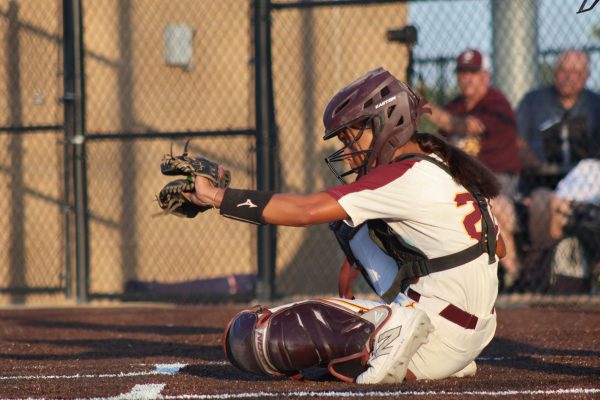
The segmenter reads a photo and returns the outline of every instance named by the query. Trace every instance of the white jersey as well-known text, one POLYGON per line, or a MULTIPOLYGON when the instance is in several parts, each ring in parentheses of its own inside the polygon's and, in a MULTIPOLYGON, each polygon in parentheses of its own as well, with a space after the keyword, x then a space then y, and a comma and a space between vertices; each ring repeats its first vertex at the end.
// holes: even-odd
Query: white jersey
MULTIPOLYGON (((376 168, 356 182, 331 188, 326 191, 336 199, 350 217, 349 225, 357 226, 368 220, 382 219, 406 242, 418 248, 431 259, 456 253, 476 244, 481 238, 481 213, 474 198, 464 187, 456 183, 446 171, 431 162, 417 158, 412 158, 376 168)), ((464 265, 422 277, 410 287, 424 296, 436 298, 452 304, 476 316, 485 316, 490 314, 496 299, 498 286, 497 273, 498 260, 490 266, 487 253, 464 265)), ((391 285, 397 271, 396 262, 382 252, 370 239, 365 225, 351 242, 352 251, 367 270, 379 294, 384 293, 391 285)), ((441 161, 437 156, 431 156, 441 161)))

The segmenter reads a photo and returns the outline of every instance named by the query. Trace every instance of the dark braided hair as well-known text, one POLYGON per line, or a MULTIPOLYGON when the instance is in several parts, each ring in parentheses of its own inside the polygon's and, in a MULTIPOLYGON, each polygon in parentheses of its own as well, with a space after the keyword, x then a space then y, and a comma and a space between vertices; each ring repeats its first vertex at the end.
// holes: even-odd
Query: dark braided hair
POLYGON ((474 185, 478 188, 484 196, 490 199, 496 197, 500 193, 501 185, 492 171, 486 166, 476 159, 460 149, 446 142, 444 139, 437 135, 429 133, 415 133, 410 140, 418 144, 423 151, 427 153, 433 153, 437 155, 448 164, 451 176, 453 177, 454 181, 463 186, 467 187, 474 185))

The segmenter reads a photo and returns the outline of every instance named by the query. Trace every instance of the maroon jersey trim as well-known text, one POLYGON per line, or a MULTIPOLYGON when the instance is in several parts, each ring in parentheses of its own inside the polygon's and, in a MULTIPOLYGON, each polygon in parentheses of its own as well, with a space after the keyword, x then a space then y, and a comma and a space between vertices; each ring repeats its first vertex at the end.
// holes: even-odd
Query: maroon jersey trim
POLYGON ((383 186, 401 177, 417 163, 423 160, 418 159, 410 159, 399 162, 390 164, 373 169, 370 173, 362 177, 357 181, 349 184, 332 187, 326 190, 326 193, 330 194, 336 201, 347 195, 365 190, 374 190, 383 186))

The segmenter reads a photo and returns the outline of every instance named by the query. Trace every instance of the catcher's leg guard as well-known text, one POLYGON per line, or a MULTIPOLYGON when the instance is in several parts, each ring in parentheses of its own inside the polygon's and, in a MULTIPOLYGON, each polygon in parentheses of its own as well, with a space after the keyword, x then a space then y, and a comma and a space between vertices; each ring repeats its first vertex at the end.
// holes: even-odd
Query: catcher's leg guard
POLYGON ((418 309, 392 304, 390 317, 378 329, 370 343, 371 353, 368 363, 368 369, 356 378, 356 382, 360 384, 400 383, 405 379, 409 361, 421 345, 427 342, 427 338, 433 328, 426 313, 418 309))
POLYGON ((223 346, 227 357, 233 365, 243 370, 257 374, 277 376, 286 375, 290 376, 299 375, 299 371, 314 366, 328 366, 329 371, 339 379, 350 382, 367 368, 368 352, 367 344, 379 325, 387 319, 390 310, 388 306, 379 306, 362 315, 334 303, 318 300, 312 300, 281 307, 273 311, 262 308, 243 311, 233 318, 223 335, 223 346))

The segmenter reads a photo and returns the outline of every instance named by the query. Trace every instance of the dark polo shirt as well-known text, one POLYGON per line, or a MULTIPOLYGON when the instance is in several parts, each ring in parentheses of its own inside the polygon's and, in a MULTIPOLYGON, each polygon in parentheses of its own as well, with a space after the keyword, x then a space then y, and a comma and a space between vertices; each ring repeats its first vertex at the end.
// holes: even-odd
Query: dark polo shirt
POLYGON ((508 101, 502 93, 494 88, 490 88, 485 96, 477 103, 473 109, 467 112, 464 97, 460 96, 452 100, 444 109, 459 117, 473 116, 480 120, 485 126, 485 131, 480 137, 480 147, 477 158, 495 173, 509 173, 518 174, 521 168, 518 153, 516 116, 508 101))

